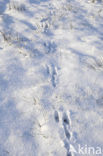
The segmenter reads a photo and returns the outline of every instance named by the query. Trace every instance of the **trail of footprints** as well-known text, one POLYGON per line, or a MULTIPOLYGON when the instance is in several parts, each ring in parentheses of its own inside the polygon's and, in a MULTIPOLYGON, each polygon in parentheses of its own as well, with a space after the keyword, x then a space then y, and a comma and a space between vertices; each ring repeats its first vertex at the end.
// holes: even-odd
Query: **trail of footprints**
MULTIPOLYGON (((64 147, 65 147, 67 151, 67 155, 65 156, 73 156, 73 155, 70 150, 70 141, 71 137, 70 126, 70 120, 66 112, 63 112, 61 117, 60 115, 59 117, 59 115, 58 111, 55 111, 54 114, 54 118, 56 123, 59 124, 61 122, 64 132, 64 137, 63 135, 62 140, 64 143, 64 147)), ((60 131, 59 134, 60 136, 60 131)))

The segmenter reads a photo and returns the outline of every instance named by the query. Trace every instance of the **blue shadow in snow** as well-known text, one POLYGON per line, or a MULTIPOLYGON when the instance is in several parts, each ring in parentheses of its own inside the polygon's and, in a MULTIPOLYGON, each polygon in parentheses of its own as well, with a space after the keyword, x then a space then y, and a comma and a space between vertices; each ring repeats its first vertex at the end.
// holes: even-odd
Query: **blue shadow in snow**
POLYGON ((1 15, 5 12, 7 4, 11 1, 9 0, 5 0, 7 1, 0 1, 0 13, 1 15))

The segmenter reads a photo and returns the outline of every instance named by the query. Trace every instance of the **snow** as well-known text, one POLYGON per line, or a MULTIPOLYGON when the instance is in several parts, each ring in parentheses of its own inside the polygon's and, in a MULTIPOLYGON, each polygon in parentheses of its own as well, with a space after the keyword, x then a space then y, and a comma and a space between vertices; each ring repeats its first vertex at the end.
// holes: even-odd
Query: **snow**
MULTIPOLYGON (((0 0, 0 156, 66 156, 97 155, 96 153, 87 153, 83 150, 84 153, 78 153, 78 145, 91 147, 95 148, 99 147, 103 149, 103 92, 103 10, 103 0, 97 0, 94 1, 90 0, 21 0, 23 1, 8 0, 4 1, 0 0)), ((103 152, 98 154, 98 155, 102 156, 103 152)))

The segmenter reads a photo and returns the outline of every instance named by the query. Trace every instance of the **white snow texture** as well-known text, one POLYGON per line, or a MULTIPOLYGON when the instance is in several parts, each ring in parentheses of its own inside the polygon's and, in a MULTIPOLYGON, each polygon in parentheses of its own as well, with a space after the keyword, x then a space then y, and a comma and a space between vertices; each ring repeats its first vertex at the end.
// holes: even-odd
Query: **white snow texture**
POLYGON ((103 156, 103 0, 21 0, 0 0, 0 156, 80 156, 84 155, 89 156, 103 156), (88 151, 89 147, 93 147, 95 151, 88 151), (79 145, 83 147, 82 151, 78 150, 79 145), (97 147, 102 149, 97 152, 97 147))

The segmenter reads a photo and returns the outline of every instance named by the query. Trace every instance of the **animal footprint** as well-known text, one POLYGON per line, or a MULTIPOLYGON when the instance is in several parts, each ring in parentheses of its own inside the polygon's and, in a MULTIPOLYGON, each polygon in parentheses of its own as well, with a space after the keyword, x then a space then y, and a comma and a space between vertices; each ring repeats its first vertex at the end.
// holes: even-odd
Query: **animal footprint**
POLYGON ((57 86, 58 78, 58 72, 56 71, 58 71, 57 67, 53 64, 52 63, 49 67, 48 65, 47 71, 50 76, 52 86, 55 88, 57 86))
POLYGON ((59 116, 57 111, 56 112, 55 110, 54 115, 55 120, 58 124, 59 120, 59 116))
POLYGON ((55 122, 61 124, 62 128, 61 129, 63 133, 61 135, 59 130, 59 134, 61 138, 64 143, 64 146, 67 152, 67 155, 65 156, 72 156, 72 154, 70 150, 70 141, 71 137, 70 128, 70 120, 66 112, 63 112, 59 118, 59 115, 57 110, 56 112, 55 110, 54 115, 55 122), (64 136, 63 134, 64 132, 64 136))
POLYGON ((62 120, 64 129, 65 135, 68 140, 70 140, 71 135, 69 131, 70 127, 70 122, 68 117, 66 113, 64 113, 63 116, 62 120))
POLYGON ((71 136, 70 129, 70 121, 68 116, 64 111, 62 118, 62 122, 64 129, 64 131, 66 139, 64 140, 64 144, 67 151, 67 156, 72 156, 72 153, 70 151, 70 140, 71 136))
POLYGON ((62 121, 63 119, 63 125, 70 125, 69 119, 66 113, 64 113, 63 116, 62 121))

